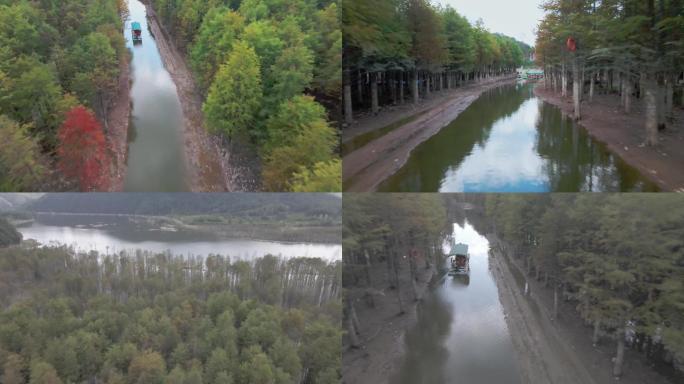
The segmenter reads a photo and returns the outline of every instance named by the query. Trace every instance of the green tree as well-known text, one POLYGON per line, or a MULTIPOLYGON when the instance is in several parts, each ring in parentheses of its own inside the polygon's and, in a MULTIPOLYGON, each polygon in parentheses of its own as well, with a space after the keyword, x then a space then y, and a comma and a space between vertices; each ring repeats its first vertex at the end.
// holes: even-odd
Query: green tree
POLYGON ((250 136, 255 137, 260 135, 254 129, 255 117, 261 105, 262 95, 259 61, 254 49, 241 42, 235 44, 232 52, 226 64, 222 65, 210 90, 204 106, 204 110, 209 128, 216 133, 221 133, 231 137, 238 135, 250 136))
POLYGON ((263 179, 265 188, 269 190, 280 191, 291 189, 292 178, 295 173, 302 172, 302 168, 311 169, 319 163, 328 161, 333 158, 333 151, 337 144, 336 132, 326 122, 324 109, 310 97, 304 96, 298 96, 281 105, 277 114, 271 117, 267 124, 269 135, 269 140, 265 147, 265 161, 263 171, 263 179))
POLYGON ((342 191, 342 185, 341 177, 342 173, 342 161, 339 159, 334 159, 329 161, 316 163, 311 170, 304 168, 294 174, 293 175, 291 186, 293 192, 321 192, 342 191))
POLYGON ((144 352, 133 359, 128 369, 129 382, 135 384, 151 383, 152 384, 162 384, 166 375, 166 368, 165 361, 159 353, 147 351, 149 352, 144 352))
POLYGON ((62 380, 58 376, 56 371, 49 363, 38 361, 31 362, 30 377, 29 384, 62 384, 62 380))
POLYGON ((209 10, 203 21, 196 38, 190 50, 190 59, 201 86, 205 89, 209 88, 216 74, 220 67, 230 55, 234 45, 244 26, 244 20, 242 16, 225 7, 217 7, 209 10))

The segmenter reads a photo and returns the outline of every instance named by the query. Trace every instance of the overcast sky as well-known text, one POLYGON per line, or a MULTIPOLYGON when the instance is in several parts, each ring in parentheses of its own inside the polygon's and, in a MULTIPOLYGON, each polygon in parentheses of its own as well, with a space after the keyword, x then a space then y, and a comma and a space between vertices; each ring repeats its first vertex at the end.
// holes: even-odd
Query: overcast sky
POLYGON ((487 28, 492 32, 496 32, 511 36, 528 44, 533 46, 535 41, 534 31, 543 15, 539 7, 543 0, 434 0, 443 5, 450 5, 473 24, 478 18, 482 18, 487 28))

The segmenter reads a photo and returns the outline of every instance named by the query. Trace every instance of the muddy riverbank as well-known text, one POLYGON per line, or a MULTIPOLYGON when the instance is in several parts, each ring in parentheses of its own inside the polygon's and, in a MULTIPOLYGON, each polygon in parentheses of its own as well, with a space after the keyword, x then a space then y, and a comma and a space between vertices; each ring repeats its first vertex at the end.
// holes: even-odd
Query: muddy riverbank
MULTIPOLYGON (((625 114, 619 103, 619 97, 612 95, 596 95, 591 103, 584 101, 581 106, 582 116, 580 123, 592 137, 606 145, 610 151, 621 157, 626 163, 639 170, 641 174, 658 185, 662 190, 684 192, 684 151, 680 151, 684 146, 684 110, 675 107, 674 121, 668 129, 659 134, 659 145, 654 148, 645 146, 645 125, 644 121, 645 111, 641 101, 635 100, 631 114, 625 114)), ((536 96, 557 107, 566 115, 572 115, 574 106, 570 97, 564 98, 550 90, 545 90, 541 82, 534 90, 536 96)))
MULTIPOLYGON (((355 289, 347 292, 352 298, 359 321, 362 326, 359 338, 360 348, 351 348, 347 337, 343 337, 342 374, 342 384, 381 384, 390 383, 391 375, 397 371, 405 352, 404 334, 417 323, 417 306, 419 302, 414 300, 410 288, 410 274, 408 264, 402 266, 399 278, 401 288, 401 295, 405 308, 405 313, 400 314, 398 304, 396 291, 388 288, 389 284, 385 264, 375 264, 372 269, 373 287, 355 289), (372 297, 374 306, 368 306, 368 294, 372 297)), ((421 297, 426 294, 433 277, 437 272, 434 268, 427 269, 419 268, 417 286, 421 297)))
MULTIPOLYGON (((492 79, 486 82, 473 84, 445 93, 443 97, 436 101, 425 103, 424 109, 416 109, 415 113, 401 112, 394 121, 409 117, 414 114, 421 115, 361 147, 347 154, 343 159, 343 170, 344 190, 351 192, 374 191, 381 182, 399 170, 407 161, 411 153, 417 146, 437 133, 452 121, 478 98, 484 91, 504 84, 514 82, 515 77, 508 77, 492 79)), ((368 124, 381 129, 378 122, 387 117, 369 117, 368 124)), ((364 128, 365 122, 361 120, 355 129, 359 134, 371 131, 364 128)))
POLYGON ((127 168, 126 162, 128 150, 128 134, 130 121, 131 109, 130 84, 131 86, 130 59, 130 52, 121 59, 120 68, 120 74, 118 82, 118 93, 109 112, 107 119, 109 128, 107 134, 107 138, 112 158, 111 174, 109 186, 109 191, 114 192, 123 191, 124 178, 127 168))
MULTIPOLYGON (((491 272, 497 283, 500 299, 506 314, 506 321, 511 334, 523 382, 532 384, 565 383, 610 384, 616 381, 612 374, 612 359, 615 353, 615 342, 611 340, 602 340, 596 347, 591 344, 592 331, 577 314, 573 303, 560 300, 557 319, 553 317, 553 289, 544 287, 543 282, 525 276, 523 270, 514 259, 503 253, 506 246, 490 233, 488 237, 492 250, 490 257, 491 272)), ((630 384, 646 383, 655 384, 671 384, 670 380, 653 370, 652 366, 644 360, 643 356, 630 349, 625 349, 625 358, 624 373, 619 382, 630 384)))

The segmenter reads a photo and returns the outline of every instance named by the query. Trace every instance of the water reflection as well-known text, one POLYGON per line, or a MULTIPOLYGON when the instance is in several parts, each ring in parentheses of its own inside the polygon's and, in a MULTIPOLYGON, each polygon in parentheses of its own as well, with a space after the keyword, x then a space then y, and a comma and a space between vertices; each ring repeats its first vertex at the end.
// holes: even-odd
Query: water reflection
POLYGON ((129 0, 130 17, 127 21, 124 33, 127 40, 127 45, 133 55, 131 66, 133 80, 131 95, 133 109, 129 133, 129 150, 127 162, 128 167, 124 187, 125 191, 182 191, 187 190, 183 142, 183 121, 180 103, 175 85, 170 75, 164 67, 157 46, 148 26, 144 4, 137 0, 129 0), (142 27, 142 43, 133 44, 130 30, 132 21, 138 21, 142 27))
POLYGON ((120 251, 134 251, 139 249, 154 252, 170 252, 177 255, 185 255, 206 256, 210 254, 220 254, 230 256, 234 258, 251 259, 269 254, 281 256, 285 258, 296 257, 318 257, 329 260, 337 260, 341 258, 341 245, 333 244, 289 243, 235 239, 231 240, 219 239, 213 234, 194 231, 180 231, 161 225, 152 226, 125 216, 38 215, 36 220, 32 225, 18 228, 26 239, 34 239, 45 245, 63 245, 72 246, 79 251, 97 251, 101 253, 116 253, 120 251))
POLYGON ((637 171, 612 154, 601 144, 594 141, 583 129, 561 114, 557 108, 536 98, 533 93, 532 84, 517 84, 500 87, 486 92, 448 126, 415 149, 406 165, 381 185, 380 191, 465 192, 540 192, 553 191, 566 192, 589 191, 656 191, 657 187, 643 178, 637 171))
POLYGON ((478 234, 469 223, 462 226, 455 225, 455 241, 468 244, 471 255, 471 273, 469 278, 460 277, 456 278, 445 276, 419 307, 418 324, 406 334, 406 354, 400 370, 391 382, 407 384, 474 383, 519 383, 519 377, 510 338, 503 313, 503 309, 499 301, 497 288, 488 268, 488 241, 478 234))

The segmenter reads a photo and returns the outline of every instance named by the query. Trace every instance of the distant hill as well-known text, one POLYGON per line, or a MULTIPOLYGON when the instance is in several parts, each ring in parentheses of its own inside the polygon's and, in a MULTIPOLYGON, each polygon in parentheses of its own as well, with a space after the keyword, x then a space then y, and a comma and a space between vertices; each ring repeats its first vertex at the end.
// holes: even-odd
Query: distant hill
POLYGON ((36 193, 0 193, 0 212, 7 212, 19 210, 22 210, 27 204, 32 202, 41 197, 44 194, 36 193))
POLYGON ((335 217, 341 217, 341 200, 338 196, 330 194, 284 193, 57 193, 46 194, 27 206, 30 211, 39 212, 106 214, 172 215, 226 214, 245 217, 284 217, 291 214, 314 215, 324 214, 335 217))

